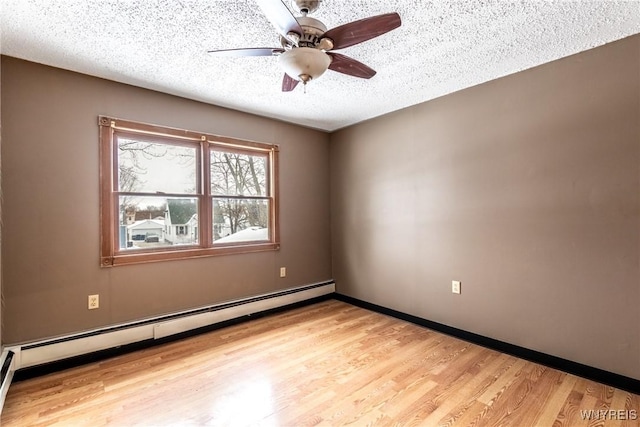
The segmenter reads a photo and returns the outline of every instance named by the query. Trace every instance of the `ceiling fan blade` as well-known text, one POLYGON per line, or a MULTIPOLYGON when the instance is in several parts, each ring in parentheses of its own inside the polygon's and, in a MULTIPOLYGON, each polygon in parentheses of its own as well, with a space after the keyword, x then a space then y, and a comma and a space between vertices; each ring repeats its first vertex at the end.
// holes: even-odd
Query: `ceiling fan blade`
POLYGON ((282 84, 282 91, 285 92, 289 92, 294 90, 297 85, 298 85, 299 81, 292 78, 287 74, 285 72, 282 84))
POLYGON ((388 13, 348 23, 334 28, 328 31, 322 36, 331 39, 334 45, 332 49, 339 49, 348 47, 371 39, 386 33, 401 26, 401 19, 398 13, 388 13))
POLYGON ((301 37, 304 33, 304 32, 298 22, 282 0, 255 0, 258 4, 267 18, 274 26, 279 33, 288 40, 294 42, 297 46, 297 40, 291 40, 289 33, 296 33, 301 37))
POLYGON ((239 57, 262 56, 272 56, 284 52, 284 49, 280 48, 241 48, 237 49, 233 49, 213 50, 207 52, 213 55, 223 57, 239 57))
POLYGON ((332 57, 332 61, 328 68, 331 70, 352 76, 367 79, 369 79, 375 75, 376 71, 364 64, 352 58, 338 53, 328 52, 328 54, 332 57))

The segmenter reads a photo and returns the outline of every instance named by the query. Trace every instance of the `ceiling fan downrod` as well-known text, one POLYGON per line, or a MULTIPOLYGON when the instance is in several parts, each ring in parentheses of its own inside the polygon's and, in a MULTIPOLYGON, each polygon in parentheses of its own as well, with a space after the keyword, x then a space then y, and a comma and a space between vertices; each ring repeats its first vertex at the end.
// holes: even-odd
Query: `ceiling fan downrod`
POLYGON ((318 8, 322 0, 294 0, 297 9, 301 14, 305 16, 308 14, 315 12, 318 8))

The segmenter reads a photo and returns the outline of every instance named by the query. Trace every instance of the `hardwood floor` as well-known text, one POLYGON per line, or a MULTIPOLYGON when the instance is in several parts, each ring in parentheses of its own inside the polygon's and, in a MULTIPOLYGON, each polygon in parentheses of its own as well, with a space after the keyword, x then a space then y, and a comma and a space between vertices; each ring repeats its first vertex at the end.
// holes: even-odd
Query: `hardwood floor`
POLYGON ((333 300, 314 305, 255 320, 191 338, 37 378, 11 384, 0 421, 2 426, 78 425, 153 426, 248 426, 363 425, 484 426, 640 426, 640 396, 616 389, 490 350, 402 321, 333 300))

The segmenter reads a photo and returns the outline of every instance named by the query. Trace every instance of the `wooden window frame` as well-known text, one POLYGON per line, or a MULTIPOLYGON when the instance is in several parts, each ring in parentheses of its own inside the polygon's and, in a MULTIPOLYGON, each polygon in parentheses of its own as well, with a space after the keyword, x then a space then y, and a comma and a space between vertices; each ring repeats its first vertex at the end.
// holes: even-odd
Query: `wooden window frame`
POLYGON ((279 227, 278 159, 279 153, 279 145, 244 140, 228 137, 143 123, 104 116, 98 116, 99 129, 101 205, 100 209, 101 245, 100 266, 107 267, 152 262, 244 253, 279 250, 280 246, 279 227), (198 243, 187 246, 150 248, 130 250, 121 250, 118 245, 119 217, 119 204, 117 155, 116 139, 117 135, 127 135, 167 143, 197 147, 196 176, 196 191, 191 197, 198 200, 198 243), (262 198, 269 201, 269 240, 218 244, 213 242, 213 233, 210 155, 212 149, 252 155, 260 154, 267 157, 266 186, 268 194, 262 198))

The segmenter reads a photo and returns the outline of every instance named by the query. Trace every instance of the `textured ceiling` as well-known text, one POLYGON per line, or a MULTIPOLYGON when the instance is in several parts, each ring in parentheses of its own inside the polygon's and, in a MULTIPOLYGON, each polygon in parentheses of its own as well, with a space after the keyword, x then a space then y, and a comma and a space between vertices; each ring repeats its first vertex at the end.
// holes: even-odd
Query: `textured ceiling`
MULTIPOLYGON (((277 32, 252 0, 0 0, 0 50, 3 54, 223 106, 330 131, 613 41, 640 32, 640 1, 432 1, 410 0, 325 0, 312 16, 322 21, 329 29, 354 20, 389 12, 398 12, 404 22, 400 28, 373 40, 340 51, 372 67, 379 73, 370 80, 363 80, 330 71, 310 83, 305 94, 301 85, 292 93, 281 93, 282 72, 276 57, 221 58, 208 55, 206 50, 242 47, 278 47, 280 41, 277 32)), ((283 0, 293 11, 292 0, 283 0)))

